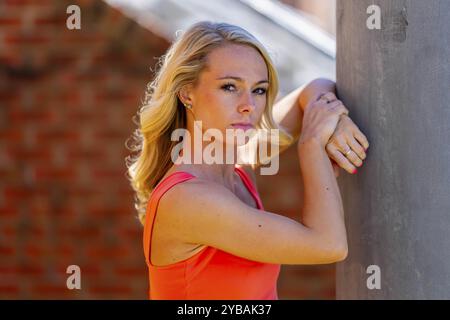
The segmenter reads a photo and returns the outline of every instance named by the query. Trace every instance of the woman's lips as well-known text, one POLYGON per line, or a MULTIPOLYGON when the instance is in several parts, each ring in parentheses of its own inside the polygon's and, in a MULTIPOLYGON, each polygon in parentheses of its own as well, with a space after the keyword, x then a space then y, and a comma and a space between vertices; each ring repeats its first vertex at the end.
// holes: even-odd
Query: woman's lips
POLYGON ((253 125, 244 123, 235 123, 237 124, 232 124, 232 127, 236 129, 241 129, 245 131, 251 129, 255 128, 254 127, 253 125))

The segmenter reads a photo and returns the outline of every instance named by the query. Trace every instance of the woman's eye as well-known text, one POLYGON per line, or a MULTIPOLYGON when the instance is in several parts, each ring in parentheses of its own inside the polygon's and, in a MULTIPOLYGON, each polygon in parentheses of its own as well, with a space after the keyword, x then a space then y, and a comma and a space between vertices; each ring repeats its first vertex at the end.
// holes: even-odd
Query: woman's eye
MULTIPOLYGON (((235 85, 233 84, 225 84, 220 88, 226 91, 231 91, 231 92, 236 90, 235 85), (229 89, 232 88, 234 89, 229 89)), ((264 88, 258 88, 254 90, 255 93, 256 91, 258 95, 262 95, 266 94, 267 90, 264 88)))
POLYGON ((263 95, 268 91, 264 88, 258 88, 254 91, 259 90, 261 90, 259 94, 259 95, 263 95))
POLYGON ((221 87, 221 88, 226 91, 235 91, 233 90, 228 90, 229 87, 233 87, 234 89, 234 85, 232 84, 226 84, 221 87))

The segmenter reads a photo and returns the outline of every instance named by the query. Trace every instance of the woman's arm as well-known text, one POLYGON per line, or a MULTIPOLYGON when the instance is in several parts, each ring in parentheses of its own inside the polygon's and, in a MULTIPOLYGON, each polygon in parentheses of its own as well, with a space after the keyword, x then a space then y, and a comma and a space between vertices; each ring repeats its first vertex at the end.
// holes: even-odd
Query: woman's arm
POLYGON ((303 118, 303 111, 308 104, 316 100, 320 94, 328 92, 335 92, 335 83, 330 80, 322 78, 318 78, 296 89, 284 97, 273 106, 273 115, 274 119, 278 124, 295 138, 295 142, 300 135, 303 118))
MULTIPOLYGON (((165 232, 172 238, 180 242, 207 245, 246 259, 266 263, 295 265, 310 264, 326 264, 341 261, 347 257, 347 241, 343 224, 339 217, 340 203, 336 205, 337 198, 335 182, 331 181, 329 174, 322 167, 328 165, 322 159, 326 158, 324 150, 320 150, 308 142, 304 149, 312 154, 305 156, 305 167, 313 166, 314 174, 308 174, 312 187, 329 185, 331 191, 324 191, 320 203, 310 205, 311 201, 306 201, 303 209, 311 212, 299 212, 299 219, 288 218, 280 214, 254 208, 241 201, 238 197, 223 185, 200 179, 194 179, 175 185, 161 197, 158 209, 158 218, 165 227, 165 232), (311 164, 314 157, 319 157, 319 162, 311 164), (308 225, 305 225, 298 221, 302 217, 308 225), (312 177, 317 171, 321 173, 316 177, 312 177)), ((309 193, 306 197, 318 197, 309 193)))

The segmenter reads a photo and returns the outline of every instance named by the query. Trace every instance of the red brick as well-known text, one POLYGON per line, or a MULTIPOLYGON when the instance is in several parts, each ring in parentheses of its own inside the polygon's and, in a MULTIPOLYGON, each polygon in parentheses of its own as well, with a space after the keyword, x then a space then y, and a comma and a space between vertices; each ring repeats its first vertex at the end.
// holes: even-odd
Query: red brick
POLYGON ((2 234, 2 235, 7 236, 15 236, 17 233, 16 227, 8 226, 4 226, 0 229, 2 234))
POLYGON ((3 295, 8 294, 8 295, 12 294, 16 294, 19 293, 19 287, 16 285, 0 285, 0 296, 3 295))
POLYGON ((24 248, 24 252, 27 256, 34 257, 41 257, 45 255, 47 253, 45 248, 42 247, 35 244, 27 244, 24 248))
POLYGON ((147 275, 147 270, 144 265, 141 267, 120 267, 115 270, 115 272, 118 276, 135 277, 142 277, 143 275, 147 275))
POLYGON ((62 36, 60 40, 62 45, 67 44, 73 44, 78 45, 81 43, 87 45, 91 45, 97 43, 106 42, 107 38, 103 35, 98 33, 92 32, 87 33, 86 31, 80 30, 73 30, 69 32, 65 32, 62 36))
POLYGON ((72 91, 68 90, 70 91, 64 91, 58 94, 57 97, 58 101, 64 103, 64 104, 71 103, 80 103, 80 93, 76 91, 72 91))
POLYGON ((76 262, 74 262, 69 264, 61 264, 59 261, 59 264, 55 269, 57 273, 66 277, 68 276, 67 269, 69 265, 73 265, 74 264, 79 266, 80 267, 81 277, 83 278, 84 276, 93 277, 97 277, 101 275, 101 269, 96 265, 88 265, 78 264, 77 265, 76 260, 72 260, 76 262))
POLYGON ((35 149, 26 149, 15 145, 13 146, 8 147, 7 151, 13 158, 28 161, 50 161, 51 159, 51 155, 50 151, 47 147, 43 148, 35 149))
MULTIPOLYGON (((72 65, 78 61, 79 60, 79 56, 74 54, 64 53, 61 54, 57 53, 56 55, 52 57, 52 62, 54 66, 65 67, 72 65)), ((69 77, 69 79, 70 81, 72 77, 69 77)))
POLYGON ((130 210, 130 209, 123 208, 119 207, 111 207, 106 204, 109 204, 105 202, 105 203, 100 205, 96 204, 93 205, 89 205, 86 211, 90 216, 98 218, 104 218, 113 217, 115 218, 119 216, 128 215, 130 210))
POLYGON ((53 121, 54 117, 53 113, 49 110, 41 109, 42 110, 22 111, 14 111, 10 112, 9 116, 10 116, 12 122, 34 122, 39 121, 44 122, 49 121, 47 122, 53 121))
POLYGON ((70 180, 75 178, 76 172, 74 167, 58 169, 54 168, 49 168, 39 167, 34 169, 34 173, 37 180, 44 180, 65 179, 70 180))
POLYGON ((57 231, 58 237, 69 236, 74 238, 75 239, 79 239, 98 238, 100 235, 100 231, 99 227, 89 227, 89 228, 79 226, 81 227, 66 227, 62 228, 57 231))
POLYGON ((0 207, 0 216, 7 216, 12 217, 17 215, 18 213, 17 209, 18 208, 10 206, 12 207, 0 207))
MULTIPOLYGON (((89 73, 79 73, 75 75, 74 76, 77 82, 87 82, 91 83, 91 82, 99 84, 107 80, 108 79, 108 75, 102 72, 98 72, 92 73, 93 72, 89 73)), ((93 65, 97 64, 96 62, 92 61, 93 65)))
POLYGON ((142 230, 135 228, 122 228, 119 232, 120 235, 126 237, 124 238, 133 239, 137 239, 141 237, 142 237, 142 230))
POLYGON ((3 191, 4 196, 8 199, 12 198, 15 199, 23 199, 29 196, 29 191, 21 187, 7 186, 6 186, 3 191))
POLYGON ((110 169, 106 168, 97 168, 92 170, 92 177, 95 179, 108 179, 112 178, 123 179, 125 176, 125 172, 126 170, 122 168, 114 168, 110 169))
POLYGON ((130 253, 130 249, 132 248, 125 246, 112 246, 108 247, 104 246, 90 246, 92 247, 88 247, 86 251, 87 257, 94 259, 106 258, 110 259, 117 258, 126 258, 130 253))
POLYGON ((65 128, 51 128, 47 129, 41 129, 37 134, 37 139, 38 141, 42 141, 51 142, 62 141, 66 143, 75 143, 79 141, 80 134, 78 131, 70 130, 69 130, 65 128))
POLYGON ((131 101, 135 100, 136 102, 139 100, 139 96, 134 92, 113 91, 109 91, 111 92, 102 92, 97 94, 96 96, 97 102, 110 101, 118 102, 127 101, 125 100, 131 101))
POLYGON ((59 245, 55 250, 56 255, 59 256, 63 256, 70 257, 74 256, 75 252, 75 249, 70 245, 59 245))
POLYGON ((86 149, 81 149, 75 148, 67 151, 68 160, 71 162, 85 160, 94 162, 99 161, 105 161, 107 156, 105 151, 100 149, 99 148, 90 150, 86 149))
POLYGON ((132 289, 128 286, 122 285, 105 285, 101 286, 93 286, 88 289, 89 292, 93 294, 130 294, 132 293, 132 289))
POLYGON ((12 67, 20 65, 22 60, 20 56, 12 54, 8 54, 2 53, 2 55, 0 55, 0 63, 4 65, 8 65, 8 66, 12 67))
POLYGON ((113 53, 115 54, 107 53, 103 53, 97 54, 92 57, 92 61, 96 64, 103 64, 107 63, 108 64, 123 65, 131 63, 132 63, 138 58, 132 53, 126 52, 121 54, 113 53))
POLYGON ((30 44, 35 45, 46 44, 50 42, 50 38, 42 35, 35 34, 37 35, 22 35, 18 34, 16 35, 6 35, 4 38, 5 43, 14 45, 21 44, 30 44))
POLYGON ((59 285, 46 285, 48 284, 37 285, 33 286, 32 291, 35 294, 39 297, 42 295, 59 295, 70 294, 72 290, 68 289, 65 282, 63 284, 59 285))
POLYGON ((35 19, 34 22, 37 28, 39 28, 43 26, 60 27, 66 27, 67 16, 61 16, 57 17, 40 17, 35 19))
POLYGON ((21 25, 21 21, 20 18, 10 18, 0 17, 0 27, 8 27, 12 26, 16 27, 21 25))
POLYGON ((16 251, 15 248, 1 245, 0 248, 0 256, 11 256, 15 255, 16 251))
POLYGON ((4 104, 5 103, 9 103, 18 102, 20 98, 20 94, 16 91, 9 91, 11 92, 5 91, 0 91, 0 103, 4 104))
POLYGON ((20 275, 25 276, 38 276, 43 275, 44 271, 41 267, 37 266, 24 266, 6 267, 0 266, 0 274, 20 275))
POLYGON ((84 275, 93 276, 97 276, 97 277, 101 275, 101 270, 98 266, 90 265, 91 266, 82 265, 81 267, 80 265, 82 277, 84 275))
POLYGON ((71 188, 70 192, 70 196, 76 198, 80 199, 75 201, 81 201, 86 198, 101 195, 101 190, 100 190, 94 186, 81 186, 75 185, 71 188))

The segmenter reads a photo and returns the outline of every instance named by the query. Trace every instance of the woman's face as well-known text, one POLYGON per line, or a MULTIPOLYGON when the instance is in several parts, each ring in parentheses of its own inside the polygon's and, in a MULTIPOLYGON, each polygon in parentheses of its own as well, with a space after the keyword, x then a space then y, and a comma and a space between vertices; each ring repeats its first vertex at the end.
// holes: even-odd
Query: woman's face
MULTIPOLYGON (((269 86, 268 79, 268 71, 264 60, 258 51, 250 46, 234 44, 228 44, 211 51, 207 57, 207 67, 200 74, 196 87, 192 88, 189 95, 196 121, 202 120, 202 130, 213 128, 220 130, 225 138, 227 129, 239 129, 238 123, 250 124, 254 129, 259 122, 265 109, 267 91, 269 86)), ((249 129, 243 125, 242 129, 249 129)))

